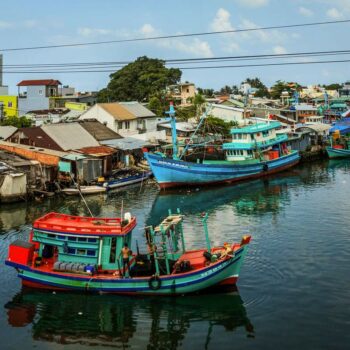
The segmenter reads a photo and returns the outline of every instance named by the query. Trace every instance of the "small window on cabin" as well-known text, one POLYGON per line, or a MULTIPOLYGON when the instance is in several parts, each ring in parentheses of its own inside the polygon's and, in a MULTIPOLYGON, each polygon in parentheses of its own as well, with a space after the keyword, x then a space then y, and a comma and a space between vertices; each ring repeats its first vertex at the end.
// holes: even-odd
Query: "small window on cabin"
POLYGON ((68 236, 68 241, 76 241, 76 237, 70 236, 68 236))
POLYGON ((240 150, 240 155, 243 155, 243 150, 240 150))
POLYGON ((116 259, 116 237, 112 237, 111 242, 110 258, 109 261, 111 263, 115 263, 116 259))
POLYGON ((52 234, 48 234, 47 237, 50 238, 54 238, 55 240, 56 236, 57 235, 52 234))
POLYGON ((72 248, 68 248, 68 254, 76 254, 76 249, 72 248))
POLYGON ((94 250, 87 250, 87 255, 90 256, 95 256, 96 255, 96 251, 94 250))
POLYGON ((86 242, 87 240, 87 238, 83 237, 78 237, 78 241, 81 242, 86 242))
POLYGON ((62 235, 57 235, 57 239, 64 240, 65 240, 66 237, 62 235))
POLYGON ((77 255, 86 255, 86 250, 84 249, 77 249, 77 255))
POLYGON ((88 238, 88 242, 91 243, 96 243, 96 238, 88 238))
POLYGON ((269 135, 269 131, 263 131, 262 134, 263 137, 267 137, 269 135))

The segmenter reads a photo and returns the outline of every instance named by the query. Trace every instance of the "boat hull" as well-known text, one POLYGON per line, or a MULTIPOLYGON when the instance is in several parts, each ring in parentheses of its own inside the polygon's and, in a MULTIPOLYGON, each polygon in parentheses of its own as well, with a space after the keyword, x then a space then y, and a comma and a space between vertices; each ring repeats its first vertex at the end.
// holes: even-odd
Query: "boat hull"
POLYGON ((118 188, 126 186, 145 181, 146 180, 151 176, 151 172, 148 172, 141 175, 131 176, 124 179, 121 179, 111 180, 104 184, 102 185, 107 188, 107 190, 118 188))
POLYGON ((330 159, 341 158, 350 158, 350 150, 348 149, 338 149, 330 147, 327 147, 326 149, 328 156, 330 159))
POLYGON ((23 284, 30 287, 53 290, 76 291, 81 291, 95 293, 131 294, 154 295, 175 295, 193 293, 212 287, 220 285, 235 284, 239 275, 241 265, 247 251, 248 245, 245 245, 235 252, 234 256, 228 259, 216 262, 207 267, 185 273, 162 276, 160 278, 160 286, 156 289, 151 289, 149 283, 150 277, 121 278, 102 275, 89 276, 83 275, 53 272, 54 271, 44 271, 25 265, 18 264, 7 260, 6 264, 16 268, 23 284))
POLYGON ((95 194, 104 193, 106 192, 106 188, 98 186, 85 186, 87 187, 81 186, 80 188, 80 193, 79 190, 78 189, 72 188, 67 188, 62 190, 62 193, 69 196, 79 196, 81 191, 82 194, 87 195, 91 195, 95 194))
POLYGON ((301 158, 297 151, 293 152, 277 159, 253 164, 242 165, 234 164, 200 164, 165 158, 155 154, 145 153, 145 156, 158 183, 162 189, 176 187, 223 184, 262 177, 285 170, 297 164, 301 158))

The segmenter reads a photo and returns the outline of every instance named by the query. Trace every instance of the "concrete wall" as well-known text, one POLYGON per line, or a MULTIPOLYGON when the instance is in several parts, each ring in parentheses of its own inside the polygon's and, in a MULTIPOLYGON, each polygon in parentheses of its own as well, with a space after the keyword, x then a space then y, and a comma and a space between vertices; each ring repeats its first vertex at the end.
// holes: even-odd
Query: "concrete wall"
POLYGON ((210 114, 215 117, 223 120, 227 122, 229 122, 233 121, 238 122, 238 123, 243 121, 243 112, 232 109, 220 107, 213 106, 210 114))
POLYGON ((46 95, 46 87, 44 86, 28 86, 27 89, 27 93, 26 97, 20 97, 19 95, 18 101, 19 111, 19 115, 23 115, 29 111, 36 110, 49 109, 50 104, 49 103, 49 99, 46 95))

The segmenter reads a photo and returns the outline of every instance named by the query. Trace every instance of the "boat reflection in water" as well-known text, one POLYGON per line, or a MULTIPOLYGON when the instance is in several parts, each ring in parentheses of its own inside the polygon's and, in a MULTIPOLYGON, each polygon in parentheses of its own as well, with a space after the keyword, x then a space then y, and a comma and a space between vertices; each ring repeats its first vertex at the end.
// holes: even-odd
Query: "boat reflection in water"
POLYGON ((192 339, 202 339, 203 347, 207 347, 218 331, 226 337, 228 341, 233 342, 231 333, 240 328, 240 332, 234 333, 238 337, 254 337, 254 329, 248 318, 241 298, 235 286, 228 293, 212 295, 198 295, 176 298, 162 298, 161 302, 156 298, 137 298, 103 295, 86 295, 69 293, 59 293, 55 294, 40 292, 25 288, 5 305, 9 325, 13 327, 23 327, 31 325, 32 329, 32 336, 34 340, 47 341, 61 344, 100 345, 117 347, 126 346, 141 348, 162 348, 175 349, 183 344, 190 343, 192 339), (202 334, 198 338, 198 328, 202 334))

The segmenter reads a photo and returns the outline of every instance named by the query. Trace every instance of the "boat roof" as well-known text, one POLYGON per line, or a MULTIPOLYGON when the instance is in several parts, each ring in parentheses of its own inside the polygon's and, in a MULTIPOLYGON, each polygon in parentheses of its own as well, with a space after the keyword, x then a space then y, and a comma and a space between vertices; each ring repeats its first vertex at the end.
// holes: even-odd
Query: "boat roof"
POLYGON ((51 212, 36 220, 33 225, 33 228, 38 230, 70 234, 78 234, 98 236, 105 236, 118 235, 122 236, 128 234, 136 225, 136 218, 132 217, 130 221, 126 225, 122 225, 122 218, 100 218, 68 215, 59 213, 51 212))
POLYGON ((258 123, 240 128, 237 128, 231 129, 231 134, 243 134, 241 133, 248 134, 255 133, 269 130, 281 127, 281 123, 279 122, 272 122, 268 123, 258 123))

